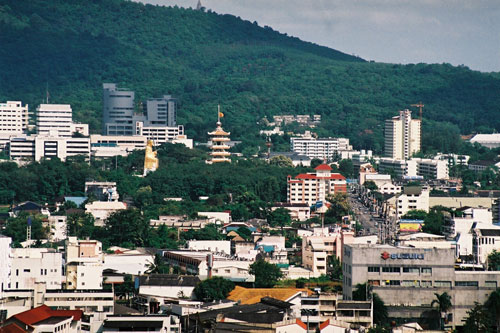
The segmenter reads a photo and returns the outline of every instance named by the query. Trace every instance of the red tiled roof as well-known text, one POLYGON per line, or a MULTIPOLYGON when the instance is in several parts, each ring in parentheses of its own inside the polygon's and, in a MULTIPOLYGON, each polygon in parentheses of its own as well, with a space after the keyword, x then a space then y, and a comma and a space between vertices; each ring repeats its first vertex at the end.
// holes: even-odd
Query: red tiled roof
POLYGON ((29 331, 22 328, 16 324, 14 323, 12 323, 3 327, 0 327, 0 333, 25 333, 29 331))
POLYGON ((52 317, 73 317, 74 320, 80 320, 83 314, 83 310, 53 310, 49 307, 45 305, 42 305, 38 307, 18 314, 13 316, 16 319, 28 325, 34 324, 52 317))
POLYGON ((330 324, 329 319, 326 320, 326 321, 320 324, 319 329, 321 331, 325 328, 330 324))
POLYGON ((301 319, 296 319, 296 323, 301 327, 304 329, 307 329, 307 325, 300 320, 301 319))
POLYGON ((320 164, 322 165, 318 165, 315 169, 315 170, 326 171, 331 171, 332 169, 329 165, 325 164, 320 164))
POLYGON ((338 173, 333 173, 328 177, 319 177, 314 174, 300 174, 295 177, 295 179, 332 179, 345 180, 345 177, 338 173))

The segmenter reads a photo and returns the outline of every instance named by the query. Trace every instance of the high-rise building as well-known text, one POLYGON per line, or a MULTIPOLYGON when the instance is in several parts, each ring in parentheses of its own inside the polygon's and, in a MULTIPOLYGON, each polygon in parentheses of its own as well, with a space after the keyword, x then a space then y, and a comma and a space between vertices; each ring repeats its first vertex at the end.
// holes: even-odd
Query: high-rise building
POLYGON ((420 151, 421 147, 421 121, 418 119, 412 119, 410 110, 407 109, 399 112, 399 116, 396 116, 391 119, 385 121, 385 156, 393 159, 404 160, 410 158, 415 153, 420 151))
POLYGON ((26 131, 28 126, 28 119, 29 115, 28 110, 28 105, 22 106, 22 102, 18 101, 8 101, 5 103, 0 103, 0 134, 17 134, 22 133, 26 131))
POLYGON ((39 135, 58 137, 72 137, 72 110, 70 104, 40 104, 37 109, 36 122, 37 131, 39 135))
POLYGON ((169 95, 165 95, 161 98, 156 98, 146 100, 147 120, 146 126, 161 126, 176 127, 176 115, 177 101, 169 95))
POLYGON ((117 88, 116 84, 112 83, 103 83, 103 135, 133 135, 135 130, 133 121, 134 115, 134 103, 135 93, 132 91, 117 88))

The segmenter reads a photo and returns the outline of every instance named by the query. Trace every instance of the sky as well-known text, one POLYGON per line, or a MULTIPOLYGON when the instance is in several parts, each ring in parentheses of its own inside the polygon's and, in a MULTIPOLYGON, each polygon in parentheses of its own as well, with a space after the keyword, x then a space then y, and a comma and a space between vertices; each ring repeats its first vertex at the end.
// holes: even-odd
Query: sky
MULTIPOLYGON (((280 32, 341 51, 348 54, 353 54, 367 60, 390 63, 449 63, 453 65, 464 65, 472 69, 487 72, 500 72, 500 0, 301 0, 201 0, 203 7, 222 14, 231 14, 253 22, 257 21, 260 26, 269 26, 280 32)), ((139 0, 142 2, 169 6, 196 7, 197 0, 139 0)))

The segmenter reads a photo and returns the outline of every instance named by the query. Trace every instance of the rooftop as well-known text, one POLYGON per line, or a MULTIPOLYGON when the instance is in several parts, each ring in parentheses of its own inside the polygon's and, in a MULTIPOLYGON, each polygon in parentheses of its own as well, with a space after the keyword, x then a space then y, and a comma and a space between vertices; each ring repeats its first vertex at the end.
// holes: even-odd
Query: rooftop
POLYGON ((80 320, 83 314, 83 310, 53 310, 49 307, 45 305, 38 306, 39 307, 26 311, 20 313, 13 316, 17 320, 28 325, 32 325, 46 320, 52 317, 73 317, 74 320, 80 320))
POLYGON ((195 286, 200 282, 200 279, 196 276, 183 275, 167 274, 153 274, 145 276, 140 276, 139 281, 141 286, 180 286, 184 287, 195 286))
POLYGON ((308 294, 312 293, 307 289, 293 288, 247 288, 236 286, 231 292, 227 298, 233 301, 238 301, 244 305, 260 303, 261 299, 270 297, 271 298, 285 302, 286 302, 298 293, 307 292, 308 294))

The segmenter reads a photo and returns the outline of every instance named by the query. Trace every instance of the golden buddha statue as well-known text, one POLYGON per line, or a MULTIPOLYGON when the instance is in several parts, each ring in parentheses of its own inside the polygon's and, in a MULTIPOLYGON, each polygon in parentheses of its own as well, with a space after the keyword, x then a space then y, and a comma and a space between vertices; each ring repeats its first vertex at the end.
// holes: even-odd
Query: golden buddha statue
POLYGON ((153 142, 152 140, 148 140, 145 152, 144 169, 144 176, 145 176, 150 172, 157 170, 159 166, 159 161, 157 157, 157 152, 153 150, 153 142))

